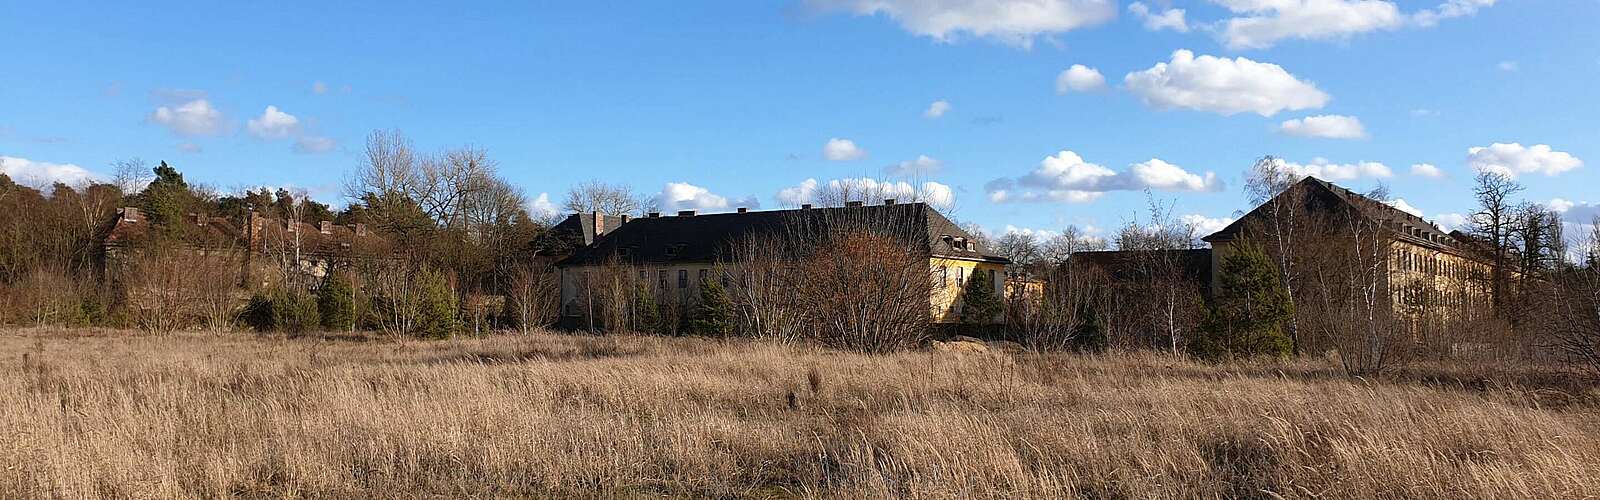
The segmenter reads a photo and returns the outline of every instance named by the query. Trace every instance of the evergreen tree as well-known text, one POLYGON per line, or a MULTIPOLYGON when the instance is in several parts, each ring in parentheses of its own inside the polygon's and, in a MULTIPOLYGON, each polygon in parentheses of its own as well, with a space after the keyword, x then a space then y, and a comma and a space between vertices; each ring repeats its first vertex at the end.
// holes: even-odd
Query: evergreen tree
POLYGON ((690 330, 697 335, 723 337, 728 335, 732 332, 733 308, 731 301, 726 291, 716 279, 706 279, 701 281, 699 292, 699 302, 691 312, 690 323, 690 330))
POLYGON ((183 226, 181 222, 190 198, 189 188, 181 173, 163 161, 153 169, 155 177, 140 194, 145 215, 155 226, 163 228, 166 235, 175 235, 183 226))
POLYGON ((1214 360, 1265 355, 1286 357, 1294 347, 1283 327, 1293 316, 1293 307, 1272 263, 1260 247, 1245 242, 1233 246, 1233 251, 1224 258, 1220 266, 1219 286, 1205 320, 1195 338, 1190 339, 1188 346, 1191 353, 1204 359, 1214 360))
POLYGON ((315 330, 320 326, 320 320, 317 299, 312 295, 301 290, 280 288, 269 294, 270 306, 271 329, 282 332, 291 333, 302 333, 315 330))
POLYGON ((421 291, 419 297, 421 314, 415 332, 419 337, 441 339, 451 336, 458 328, 456 299, 443 273, 430 269, 424 269, 416 282, 421 291))
POLYGON ((1094 308, 1088 305, 1081 306, 1083 321, 1077 328, 1072 339, 1072 344, 1075 349, 1084 352, 1099 352, 1104 351, 1107 345, 1107 340, 1102 322, 1094 308))
POLYGON ((962 299, 963 303, 962 318, 965 323, 986 324, 993 322, 994 318, 1001 312, 1003 305, 988 272, 974 269, 972 275, 967 281, 962 299))
POLYGON ((317 298, 322 327, 332 331, 347 331, 353 328, 354 322, 354 289, 346 276, 340 273, 330 273, 318 291, 317 298))
MULTIPOLYGON (((659 318, 660 310, 648 285, 642 283, 635 291, 632 307, 631 327, 634 332, 644 332, 655 333, 661 323, 659 318)), ((623 329, 623 325, 617 325, 613 327, 607 324, 608 328, 619 331, 623 329)))

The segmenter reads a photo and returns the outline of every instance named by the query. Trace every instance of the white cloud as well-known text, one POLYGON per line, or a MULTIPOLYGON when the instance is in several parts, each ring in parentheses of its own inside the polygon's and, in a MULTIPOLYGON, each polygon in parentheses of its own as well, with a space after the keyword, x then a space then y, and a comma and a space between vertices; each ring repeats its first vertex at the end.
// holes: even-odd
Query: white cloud
POLYGON ((951 105, 946 100, 937 100, 930 104, 928 108, 924 111, 923 116, 930 119, 936 119, 941 117, 951 109, 951 105))
POLYGON ((1030 48, 1037 38, 1110 21, 1115 18, 1117 9, 1115 0, 807 0, 807 4, 815 8, 832 11, 847 11, 859 16, 884 15, 894 20, 906 31, 943 42, 953 42, 964 36, 986 38, 1022 48, 1030 48))
POLYGON ((1338 115, 1316 115, 1282 122, 1279 130, 1284 133, 1297 136, 1337 139, 1358 139, 1368 137, 1363 125, 1357 117, 1338 115))
POLYGON ((1385 204, 1402 211, 1422 218, 1424 212, 1420 209, 1413 206, 1408 203, 1402 198, 1389 201, 1384 201, 1385 204))
POLYGON ((664 212, 671 213, 683 210, 694 210, 700 212, 712 212, 729 210, 734 204, 747 207, 759 208, 759 203, 752 198, 748 198, 730 201, 727 197, 715 194, 706 188, 683 182, 668 182, 654 198, 657 207, 664 212))
POLYGON ((1057 231, 1042 229, 1035 229, 1023 227, 1019 227, 1009 224, 1004 227, 1002 234, 1020 234, 1034 238, 1037 241, 1046 241, 1061 235, 1061 231, 1057 231))
POLYGON ((221 132, 224 126, 223 115, 204 98, 198 98, 174 107, 160 106, 148 117, 151 121, 165 126, 178 135, 192 136, 205 135, 213 135, 221 132))
POLYGON ((1222 42, 1231 49, 1256 49, 1270 47, 1282 39, 1324 40, 1349 38, 1354 35, 1376 31, 1397 29, 1405 25, 1406 18, 1395 4, 1382 0, 1213 0, 1238 16, 1221 21, 1218 32, 1222 42))
POLYGON ((848 161, 861 159, 867 157, 867 152, 863 149, 857 146, 853 140, 837 138, 830 138, 823 147, 823 156, 827 159, 833 161, 848 161))
POLYGON ((1471 219, 1466 215, 1458 213, 1443 213, 1435 216, 1433 222, 1447 232, 1466 228, 1471 219))
POLYGON ((1493 6, 1497 0, 1446 0, 1436 8, 1419 11, 1412 16, 1413 22, 1422 27, 1430 27, 1436 25, 1439 20, 1475 15, 1481 8, 1493 6))
POLYGON ((1494 143, 1486 147, 1473 147, 1468 150, 1467 165, 1476 171, 1489 171, 1512 177, 1522 174, 1540 173, 1549 176, 1554 176, 1583 166, 1583 161, 1567 152, 1554 151, 1549 145, 1540 144, 1529 147, 1525 147, 1519 143, 1494 143))
POLYGON ((1052 156, 1046 157, 1033 171, 1019 178, 1001 178, 993 180, 984 185, 991 201, 999 203, 1010 202, 1036 202, 1051 201, 1073 203, 1084 203, 1096 200, 1106 192, 1150 189, 1168 191, 1212 192, 1224 189, 1224 183, 1211 171, 1202 175, 1191 173, 1176 165, 1157 159, 1131 165, 1127 171, 1118 172, 1106 167, 1085 161, 1081 156, 1071 150, 1063 150, 1052 156))
POLYGON ((1422 108, 1412 109, 1410 113, 1413 117, 1421 118, 1438 116, 1440 114, 1437 110, 1422 108))
POLYGON ((1058 94, 1064 94, 1070 91, 1087 92, 1105 88, 1105 77, 1096 69, 1079 64, 1075 64, 1060 73, 1056 80, 1056 90, 1058 94))
POLYGON ((942 161, 923 155, 919 155, 919 157, 913 160, 903 161, 895 165, 891 165, 885 168, 885 174, 892 176, 910 176, 929 175, 935 173, 941 169, 943 164, 942 161))
POLYGON ((1442 178, 1446 174, 1438 167, 1428 163, 1413 164, 1410 168, 1410 173, 1415 176, 1435 178, 1442 178))
POLYGON ((543 192, 528 203, 527 209, 530 215, 537 219, 551 219, 561 214, 561 209, 552 202, 548 193, 543 192))
POLYGON ((1276 64, 1258 62, 1242 57, 1231 59, 1204 55, 1196 57, 1190 50, 1178 50, 1173 53, 1169 62, 1158 63, 1147 70, 1126 74, 1124 84, 1148 105, 1161 109, 1183 108, 1229 115, 1247 112, 1269 117, 1281 111, 1322 108, 1331 98, 1310 82, 1300 80, 1276 64))
POLYGON ((313 93, 318 94, 325 94, 329 90, 327 84, 321 81, 317 81, 313 83, 312 88, 313 93))
POLYGON ((1575 202, 1559 198, 1555 198, 1545 204, 1549 209, 1561 213, 1563 219, 1571 223, 1587 225, 1595 222, 1597 217, 1600 217, 1600 203, 1586 202, 1575 202))
POLYGON ((793 206, 810 203, 831 202, 835 203, 843 199, 853 201, 879 202, 884 199, 892 198, 902 202, 920 201, 941 209, 953 207, 954 203, 954 194, 950 186, 936 182, 924 182, 919 187, 904 181, 884 181, 864 177, 831 180, 825 183, 809 178, 797 185, 779 191, 775 198, 782 204, 793 206))
POLYGON ((63 164, 35 161, 24 158, 5 156, 0 156, 0 172, 5 174, 18 184, 33 186, 47 186, 57 182, 75 186, 91 181, 100 180, 100 176, 74 164, 63 164))
POLYGON ((1309 176, 1331 181, 1355 180, 1361 178, 1387 178, 1393 175, 1392 170, 1382 163, 1366 161, 1348 164, 1335 164, 1324 158, 1316 158, 1306 164, 1302 164, 1291 162, 1281 159, 1275 159, 1278 169, 1300 177, 1309 176))
POLYGON ((272 105, 268 105, 259 117, 248 120, 247 129, 251 134, 259 138, 266 139, 286 138, 295 133, 299 127, 299 118, 282 111, 272 105))
POLYGON ((306 154, 316 154, 329 152, 335 149, 337 142, 330 138, 319 136, 303 135, 296 138, 293 148, 295 152, 306 154))
POLYGON ((203 150, 202 146, 191 142, 185 142, 177 145, 176 148, 181 152, 193 154, 202 152, 203 150))
POLYGON ((1237 219, 1226 217, 1207 217, 1203 215, 1195 214, 1181 216, 1180 221, 1194 228, 1196 233, 1202 237, 1218 232, 1234 222, 1237 219))
POLYGON ((1500 71, 1509 72, 1514 72, 1519 70, 1519 64, 1515 61, 1500 61, 1496 66, 1500 71))
POLYGON ((1143 25, 1147 30, 1154 31, 1169 29, 1181 33, 1186 33, 1190 30, 1185 18, 1186 11, 1184 9, 1170 8, 1154 14, 1147 5, 1141 2, 1135 1, 1129 5, 1128 10, 1142 21, 1143 25))

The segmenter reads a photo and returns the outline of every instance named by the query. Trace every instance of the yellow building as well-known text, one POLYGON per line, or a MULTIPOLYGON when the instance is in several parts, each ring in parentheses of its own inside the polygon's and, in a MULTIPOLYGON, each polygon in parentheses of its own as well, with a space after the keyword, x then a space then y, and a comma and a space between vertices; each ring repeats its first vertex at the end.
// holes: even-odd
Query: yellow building
MULTIPOLYGON (((593 324, 594 309, 586 305, 597 292, 591 284, 626 279, 629 287, 645 286, 667 300, 689 302, 706 279, 726 280, 729 268, 739 268, 753 251, 781 260, 828 250, 810 247, 811 243, 827 240, 816 235, 847 227, 897 240, 927 262, 930 283, 928 320, 933 323, 963 322, 963 297, 969 281, 979 274, 995 287, 996 297, 1005 297, 1004 267, 1010 262, 988 250, 981 242, 925 203, 900 203, 888 198, 875 206, 853 201, 841 207, 814 207, 806 204, 797 209, 705 214, 685 210, 672 217, 655 213, 584 232, 598 237, 559 263, 562 321, 569 326, 593 324)), ((797 261, 777 265, 770 274, 776 279, 805 279, 797 261)), ((999 315, 978 322, 1000 321, 999 315)))
MULTIPOLYGON (((1461 232, 1447 232, 1415 215, 1323 180, 1308 177, 1223 229, 1203 239, 1212 245, 1213 273, 1232 246, 1256 234, 1264 241, 1273 219, 1271 208, 1274 202, 1280 207, 1279 221, 1295 226, 1303 261, 1313 260, 1359 244, 1371 264, 1362 263, 1364 269, 1373 269, 1368 279, 1382 289, 1378 292, 1386 299, 1379 307, 1412 333, 1432 331, 1490 316, 1490 296, 1487 285, 1492 256, 1461 232)), ((1303 262, 1304 266, 1314 266, 1316 262, 1303 262)))

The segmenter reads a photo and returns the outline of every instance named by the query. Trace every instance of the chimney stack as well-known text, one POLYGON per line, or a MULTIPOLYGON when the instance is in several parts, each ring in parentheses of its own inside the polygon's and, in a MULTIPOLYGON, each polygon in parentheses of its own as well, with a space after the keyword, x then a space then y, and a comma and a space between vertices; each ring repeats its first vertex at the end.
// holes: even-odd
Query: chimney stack
POLYGON ((605 225, 604 216, 600 211, 593 211, 591 215, 593 222, 593 232, 596 237, 604 234, 606 229, 605 225))
POLYGON ((630 216, 627 214, 622 214, 620 217, 620 224, 625 224, 630 220, 630 216))
POLYGON ((648 214, 649 218, 658 218, 661 216, 660 212, 651 212, 648 214))
POLYGON ((677 217, 691 217, 695 216, 696 212, 695 210, 682 210, 677 213, 677 217))
POLYGON ((864 201, 846 201, 846 207, 852 208, 856 207, 860 207, 864 206, 864 201))
POLYGON ((883 200, 883 205, 886 206, 891 206, 896 204, 897 200, 893 198, 887 198, 883 200))
POLYGON ((808 210, 812 209, 813 205, 808 203, 806 204, 802 204, 801 207, 802 210, 808 210))
POLYGON ((194 213, 189 214, 197 226, 205 226, 207 223, 207 216, 203 214, 194 213))
POLYGON ((354 232, 357 237, 363 237, 367 235, 366 226, 364 223, 356 223, 354 226, 354 232))
POLYGON ((738 207, 737 209, 737 213, 741 213, 741 214, 749 212, 747 207, 738 207))
POLYGON ((319 232, 326 235, 331 234, 332 230, 332 221, 319 221, 319 232))

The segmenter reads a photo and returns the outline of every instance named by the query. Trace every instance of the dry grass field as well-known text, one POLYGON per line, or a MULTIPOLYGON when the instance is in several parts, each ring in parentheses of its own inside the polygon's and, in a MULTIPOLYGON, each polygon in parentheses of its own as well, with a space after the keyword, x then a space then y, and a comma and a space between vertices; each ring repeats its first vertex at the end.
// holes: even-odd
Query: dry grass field
POLYGON ((333 497, 582 497, 875 498, 1023 497, 1148 498, 1192 497, 1583 498, 1600 494, 1600 396, 1555 374, 1433 367, 1376 380, 1347 379, 1328 362, 1211 366, 1151 354, 1065 355, 923 352, 868 356, 765 343, 628 337, 504 336, 457 342, 257 338, 245 334, 144 336, 124 332, 0 331, 0 498, 333 497))

